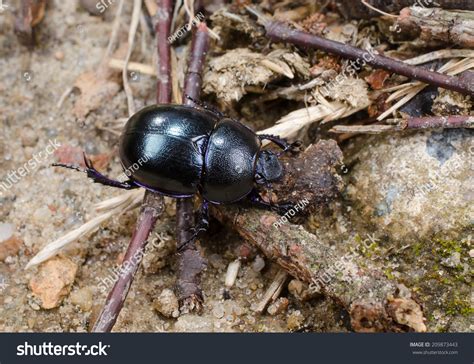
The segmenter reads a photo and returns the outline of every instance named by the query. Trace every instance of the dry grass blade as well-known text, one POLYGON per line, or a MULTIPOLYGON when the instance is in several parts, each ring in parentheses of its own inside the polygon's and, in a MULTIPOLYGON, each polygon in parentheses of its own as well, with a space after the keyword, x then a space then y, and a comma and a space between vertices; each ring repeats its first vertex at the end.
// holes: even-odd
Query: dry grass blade
POLYGON ((129 116, 132 116, 135 112, 135 106, 134 102, 131 88, 128 81, 128 63, 132 53, 134 45, 136 33, 140 17, 141 8, 142 0, 134 0, 132 17, 128 37, 128 47, 123 69, 122 72, 123 84, 124 90, 126 94, 129 113, 129 116))
POLYGON ((46 246, 31 259, 25 268, 27 269, 43 262, 57 254, 62 249, 67 245, 89 234, 99 228, 101 224, 112 217, 123 213, 139 206, 143 197, 140 191, 134 191, 124 195, 127 197, 114 198, 105 201, 100 204, 103 209, 105 205, 109 210, 103 214, 99 215, 77 228, 56 240, 46 246))
MULTIPOLYGON (((397 111, 399 109, 408 102, 420 92, 428 86, 421 82, 409 82, 411 83, 402 84, 386 90, 384 91, 395 91, 386 101, 387 103, 401 98, 401 100, 399 101, 378 117, 377 120, 381 121, 397 111)), ((469 57, 460 60, 456 59, 451 60, 439 69, 438 72, 447 74, 453 76, 474 68, 474 59, 469 57)))
MULTIPOLYGON (((127 70, 139 72, 139 73, 154 76, 156 76, 156 69, 152 66, 140 63, 134 62, 128 62, 127 70)), ((124 60, 116 59, 110 59, 108 65, 111 68, 119 69, 123 69, 125 66, 125 62, 124 60)))
POLYGON ((474 50, 466 49, 445 49, 432 52, 416 57, 406 60, 403 62, 412 65, 418 65, 434 61, 435 60, 450 58, 474 58, 474 50))
POLYGON ((331 102, 326 102, 326 103, 297 110, 292 112, 279 120, 274 126, 259 132, 261 134, 267 134, 278 135, 284 138, 289 138, 293 137, 303 128, 317 121, 327 122, 337 120, 351 115, 361 110, 365 109, 368 105, 362 105, 357 108, 352 107, 342 102, 337 101, 331 102))

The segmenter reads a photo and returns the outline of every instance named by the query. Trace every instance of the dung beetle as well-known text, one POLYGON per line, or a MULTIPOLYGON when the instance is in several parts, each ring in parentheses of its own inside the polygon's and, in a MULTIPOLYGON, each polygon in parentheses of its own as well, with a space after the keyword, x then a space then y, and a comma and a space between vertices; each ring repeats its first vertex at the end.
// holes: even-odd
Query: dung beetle
MULTIPOLYGON (((164 195, 176 198, 190 197, 198 193, 202 196, 203 202, 197 232, 207 229, 208 222, 208 203, 216 204, 233 203, 248 197, 252 203, 279 211, 289 208, 284 204, 271 204, 264 201, 256 189, 256 184, 267 185, 283 177, 283 169, 278 157, 285 152, 299 149, 299 142, 291 144, 281 138, 270 135, 259 135, 240 122, 225 116, 220 112, 191 100, 202 107, 171 104, 154 105, 146 107, 137 112, 127 121, 119 142, 119 150, 122 167, 130 179, 123 182, 110 179, 96 170, 89 159, 84 155, 86 167, 85 172, 94 182, 109 186, 125 189, 143 188, 164 195), (269 140, 283 150, 278 154, 271 151, 262 149, 262 140, 269 140), (144 161, 139 168, 132 168, 138 161, 144 161)), ((78 167, 62 164, 54 164, 58 166, 80 170, 78 167)))

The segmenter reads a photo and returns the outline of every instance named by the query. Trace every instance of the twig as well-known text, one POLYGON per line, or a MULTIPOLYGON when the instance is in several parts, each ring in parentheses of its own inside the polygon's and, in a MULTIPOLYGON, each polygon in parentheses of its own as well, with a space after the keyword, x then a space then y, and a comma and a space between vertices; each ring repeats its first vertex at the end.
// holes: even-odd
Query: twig
POLYGON ((338 133, 361 134, 380 134, 389 131, 395 131, 403 129, 396 125, 385 125, 375 124, 373 125, 338 125, 333 127, 329 132, 338 133))
POLYGON ((474 116, 449 116, 445 117, 411 117, 406 120, 401 122, 403 129, 415 129, 438 128, 474 128, 474 116))
POLYGON ((158 0, 158 7, 157 16, 158 20, 155 28, 157 36, 158 66, 157 64, 157 104, 171 103, 171 56, 170 45, 167 38, 170 36, 170 28, 171 24, 173 7, 172 4, 173 0, 158 0))
POLYGON ((130 242, 121 267, 121 273, 118 278, 109 294, 96 322, 92 330, 94 332, 110 332, 114 325, 124 303, 133 280, 141 262, 148 237, 163 209, 162 196, 152 193, 146 193, 143 201, 138 220, 137 225, 130 242))
MULTIPOLYGON (((193 200, 192 198, 177 199, 176 215, 177 221, 176 231, 178 247, 182 247, 179 253, 177 292, 183 311, 191 310, 195 309, 199 311, 202 307, 202 292, 200 286, 200 280, 201 272, 204 266, 204 262, 192 236, 192 228, 194 227, 193 200)), ((192 105, 192 101, 185 96, 188 96, 195 100, 199 99, 201 90, 202 80, 201 76, 209 44, 209 37, 206 25, 201 22, 194 33, 187 73, 185 79, 183 98, 185 104, 192 105)))
MULTIPOLYGON (((134 62, 129 62, 128 65, 127 69, 130 71, 135 71, 140 73, 143 74, 154 76, 156 76, 156 71, 155 67, 145 64, 134 62)), ((124 60, 118 59, 110 59, 108 65, 110 68, 119 69, 123 69, 125 62, 124 60)))
POLYGON ((124 4, 124 0, 120 0, 117 8, 112 29, 107 48, 102 60, 101 65, 106 63, 108 58, 111 56, 118 38, 119 28, 120 30, 121 19, 121 15, 123 10, 124 4))
POLYGON ((333 127, 329 132, 340 133, 355 133, 376 134, 380 134, 384 132, 395 131, 401 131, 409 129, 421 129, 450 128, 474 128, 474 117, 470 116, 454 116, 438 117, 410 117, 406 119, 389 119, 387 121, 395 125, 382 125, 378 124, 370 125, 338 125, 333 127))
POLYGON ((405 63, 412 65, 417 65, 434 61, 435 60, 450 58, 474 58, 474 50, 468 49, 442 49, 425 54, 403 61, 405 63))
POLYGON ((352 60, 362 60, 373 67, 382 69, 436 86, 474 96, 474 85, 465 81, 461 78, 449 76, 410 65, 397 60, 375 54, 353 46, 330 40, 298 30, 292 29, 282 22, 274 21, 267 19, 253 9, 248 8, 252 13, 257 15, 265 28, 266 34, 271 40, 291 43, 302 47, 318 49, 352 60))
POLYGON ((373 17, 380 16, 380 12, 387 13, 397 13, 404 8, 414 6, 430 8, 437 7, 445 9, 474 10, 474 3, 470 0, 446 0, 426 1, 404 0, 367 0, 368 5, 369 4, 378 10, 369 10, 363 2, 358 0, 337 0, 336 3, 343 14, 346 18, 364 19, 368 19, 373 17))
MULTIPOLYGON (((148 237, 163 209, 163 196, 146 190, 136 228, 124 258, 121 269, 122 274, 119 277, 107 298, 103 308, 93 328, 93 332, 109 332, 113 327, 119 314, 127 295, 137 270, 141 261, 148 237)), ((170 47, 167 41, 170 31, 172 4, 172 0, 158 0, 158 20, 155 29, 157 30, 158 54, 158 64, 157 103, 171 103, 171 86, 170 47)))

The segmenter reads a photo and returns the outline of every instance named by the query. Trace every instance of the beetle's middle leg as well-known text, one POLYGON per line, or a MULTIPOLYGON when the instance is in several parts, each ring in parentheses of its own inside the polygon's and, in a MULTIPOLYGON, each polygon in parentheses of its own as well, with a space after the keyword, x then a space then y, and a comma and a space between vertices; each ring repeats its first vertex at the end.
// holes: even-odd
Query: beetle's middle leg
POLYGON ((53 164, 53 166, 57 166, 67 168, 86 173, 88 177, 93 180, 93 182, 101 184, 107 186, 129 190, 131 189, 140 188, 136 185, 130 180, 122 182, 108 178, 95 169, 91 161, 87 158, 84 153, 84 159, 86 167, 84 170, 76 166, 72 165, 57 163, 53 164))
POLYGON ((204 200, 201 206, 201 209, 198 215, 196 225, 190 230, 194 233, 193 234, 190 239, 189 239, 183 243, 178 247, 178 251, 182 250, 189 242, 196 239, 201 232, 204 232, 208 230, 209 224, 209 207, 208 202, 204 200))
POLYGON ((282 151, 280 155, 288 151, 295 153, 299 152, 301 147, 301 142, 297 141, 293 143, 289 143, 284 139, 277 136, 265 134, 260 134, 262 135, 258 135, 258 136, 261 141, 266 140, 268 140, 272 142, 282 149, 282 151))

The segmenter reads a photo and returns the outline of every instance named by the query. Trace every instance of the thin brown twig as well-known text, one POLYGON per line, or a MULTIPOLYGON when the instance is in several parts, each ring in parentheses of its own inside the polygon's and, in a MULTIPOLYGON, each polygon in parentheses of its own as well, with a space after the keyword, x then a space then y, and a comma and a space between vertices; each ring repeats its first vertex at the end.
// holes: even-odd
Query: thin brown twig
POLYGON ((171 52, 168 40, 171 30, 171 26, 173 7, 173 0, 157 0, 158 6, 157 16, 158 20, 155 29, 157 36, 158 63, 157 68, 157 104, 171 103, 171 52))
POLYGON ((95 332, 110 332, 114 325, 122 308, 134 277, 138 269, 141 262, 148 237, 163 209, 162 196, 152 193, 147 192, 144 198, 136 227, 125 255, 121 268, 119 277, 110 292, 95 324, 92 331, 95 332))
POLYGON ((327 39, 305 32, 293 29, 281 22, 269 20, 258 12, 251 8, 247 7, 253 14, 258 16, 260 22, 264 25, 267 37, 274 41, 287 42, 301 47, 319 49, 331 54, 337 55, 355 61, 362 61, 372 66, 432 85, 465 94, 474 96, 474 84, 468 80, 458 77, 450 76, 413 66, 397 60, 383 56, 349 45, 327 39))
POLYGON ((367 134, 380 134, 385 132, 409 130, 410 129, 425 129, 448 128, 474 128, 474 117, 470 116, 465 116, 458 115, 454 116, 411 117, 404 119, 395 119, 389 120, 392 125, 372 124, 374 125, 336 125, 329 131, 334 133, 367 134))
MULTIPOLYGON (((183 247, 180 251, 178 257, 179 261, 178 266, 178 280, 176 289, 181 306, 185 311, 190 310, 201 310, 203 298, 200 283, 200 278, 201 272, 204 266, 204 262, 192 236, 192 229, 194 225, 193 204, 193 198, 182 198, 177 200, 177 206, 176 210, 177 222, 176 230, 178 247, 183 247)), ((191 105, 193 104, 191 100, 186 97, 188 96, 195 100, 199 99, 202 82, 202 72, 209 44, 209 34, 205 24, 201 22, 194 33, 191 50, 184 88, 183 95, 183 100, 184 104, 191 105)))
POLYGON ((474 116, 465 116, 457 115, 459 116, 433 117, 411 117, 406 120, 402 121, 402 127, 405 129, 415 129, 438 128, 474 128, 474 116))
MULTIPOLYGON (((92 331, 97 332, 110 332, 112 329, 122 308, 134 277, 141 262, 148 237, 163 209, 163 196, 146 190, 138 220, 137 225, 121 266, 121 274, 110 292, 95 324, 92 331)), ((158 0, 158 18, 156 27, 158 46, 158 59, 157 72, 158 76, 157 91, 157 103, 171 103, 171 80, 170 45, 167 41, 170 33, 171 16, 172 8, 172 0, 158 0)))

